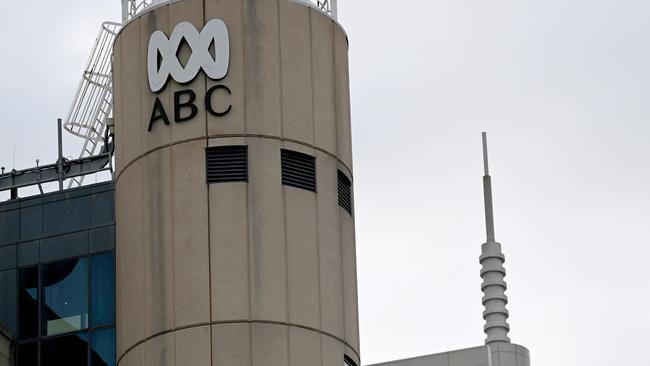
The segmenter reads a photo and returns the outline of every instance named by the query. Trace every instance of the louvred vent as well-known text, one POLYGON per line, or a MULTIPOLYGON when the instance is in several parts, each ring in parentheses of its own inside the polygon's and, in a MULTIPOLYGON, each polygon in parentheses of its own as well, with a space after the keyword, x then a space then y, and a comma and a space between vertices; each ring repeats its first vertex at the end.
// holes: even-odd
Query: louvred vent
POLYGON ((206 149, 206 169, 207 183, 242 182, 248 181, 247 146, 222 146, 218 147, 211 147, 206 149))
POLYGON ((316 192, 315 159, 313 156, 289 150, 282 149, 281 152, 282 176, 282 184, 315 192, 316 192))
POLYGON ((338 170, 338 202, 339 206, 345 209, 348 213, 352 214, 352 197, 351 182, 349 178, 342 171, 338 170))

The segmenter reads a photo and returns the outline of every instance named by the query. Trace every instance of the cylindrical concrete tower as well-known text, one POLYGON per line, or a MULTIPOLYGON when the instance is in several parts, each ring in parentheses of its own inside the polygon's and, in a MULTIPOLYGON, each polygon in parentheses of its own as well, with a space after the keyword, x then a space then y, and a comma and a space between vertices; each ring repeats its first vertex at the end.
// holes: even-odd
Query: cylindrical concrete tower
POLYGON ((117 311, 117 355, 119 365, 266 366, 341 366, 345 362, 359 364, 359 347, 354 224, 351 191, 352 167, 347 40, 344 30, 332 18, 307 4, 289 0, 179 0, 156 5, 125 24, 114 45, 114 76, 116 151, 117 311))

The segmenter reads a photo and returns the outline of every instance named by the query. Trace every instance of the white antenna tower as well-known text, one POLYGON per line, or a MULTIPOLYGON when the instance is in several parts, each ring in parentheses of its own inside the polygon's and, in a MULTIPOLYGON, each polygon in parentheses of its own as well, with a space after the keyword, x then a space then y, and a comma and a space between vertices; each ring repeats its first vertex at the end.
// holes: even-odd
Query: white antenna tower
POLYGON ((489 174, 487 147, 487 134, 482 132, 483 146, 484 170, 483 182, 487 241, 481 247, 482 253, 480 257, 481 268, 481 276, 483 280, 481 287, 484 294, 482 302, 485 308, 483 315, 486 322, 484 328, 487 337, 485 343, 489 345, 496 343, 511 343, 508 334, 510 328, 507 322, 509 315, 507 308, 508 299, 505 293, 507 285, 504 279, 506 272, 503 266, 505 259, 501 248, 501 244, 495 241, 492 193, 491 178, 489 174))

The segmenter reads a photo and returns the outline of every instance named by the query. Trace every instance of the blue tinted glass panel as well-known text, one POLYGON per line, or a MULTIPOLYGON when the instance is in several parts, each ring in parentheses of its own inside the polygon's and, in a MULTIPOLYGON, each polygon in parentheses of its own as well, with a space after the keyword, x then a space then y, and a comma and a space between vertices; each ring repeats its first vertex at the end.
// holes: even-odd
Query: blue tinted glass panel
POLYGON ((18 241, 19 239, 19 210, 13 210, 9 211, 0 213, 0 244, 3 244, 18 241))
POLYGON ((45 340, 41 344, 41 366, 87 366, 88 362, 88 356, 87 335, 85 334, 77 334, 45 340))
POLYGON ((115 328, 109 328, 93 332, 91 335, 91 366, 115 366, 115 328))
POLYGON ((0 271, 10 269, 16 268, 17 260, 17 246, 15 245, 0 247, 0 271))
POLYGON ((30 240, 35 239, 41 236, 42 232, 42 211, 41 206, 34 206, 32 207, 22 208, 20 211, 20 234, 21 240, 30 240))
POLYGON ((19 291, 18 295, 19 311, 19 339, 28 339, 35 338, 38 334, 38 267, 30 267, 19 270, 19 291))
POLYGON ((43 232, 46 234, 55 234, 75 230, 85 229, 90 225, 91 219, 91 196, 85 196, 51 203, 43 205, 43 232))
POLYGON ((88 269, 87 258, 83 257, 49 264, 43 266, 42 286, 43 290, 43 326, 42 331, 43 335, 51 335, 65 333, 87 328, 88 322, 88 269))
POLYGON ((95 229, 90 231, 89 249, 91 253, 114 249, 115 247, 115 227, 111 225, 106 227, 95 229))
POLYGON ((19 345, 17 348, 17 364, 21 366, 38 366, 38 343, 35 341, 33 342, 19 345))
POLYGON ((83 231, 77 233, 62 235, 40 240, 40 262, 48 262, 77 256, 86 255, 88 252, 88 231, 83 231))
POLYGON ((13 338, 16 334, 17 312, 16 285, 17 287, 17 270, 0 271, 0 327, 5 326, 13 338))
POLYGON ((115 269, 114 252, 91 256, 91 277, 92 281, 91 292, 92 325, 95 326, 112 323, 115 321, 115 269))
POLYGON ((111 191, 107 192, 93 195, 92 218, 92 222, 93 226, 100 226, 112 224, 114 221, 114 193, 111 191))
POLYGON ((39 263, 39 240, 35 241, 27 242, 19 244, 18 248, 18 266, 23 267, 33 265, 39 263))

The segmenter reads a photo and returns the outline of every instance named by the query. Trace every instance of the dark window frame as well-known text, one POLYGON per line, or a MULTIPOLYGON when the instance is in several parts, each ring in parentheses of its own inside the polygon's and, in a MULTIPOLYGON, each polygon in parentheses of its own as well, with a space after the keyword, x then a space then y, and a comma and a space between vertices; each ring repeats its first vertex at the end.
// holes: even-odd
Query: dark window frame
MULTIPOLYGON (((116 325, 115 313, 112 322, 106 323, 101 325, 93 326, 92 299, 92 257, 112 253, 113 255, 113 267, 116 263, 115 249, 100 251, 72 257, 59 259, 40 263, 33 265, 16 268, 18 274, 16 275, 17 287, 16 285, 17 296, 20 289, 20 271, 24 269, 36 267, 38 280, 37 295, 38 306, 37 319, 38 328, 36 337, 25 339, 19 338, 15 343, 16 364, 20 365, 18 357, 18 349, 20 346, 32 343, 36 343, 38 354, 38 365, 42 364, 41 356, 42 352, 42 342, 57 338, 75 335, 76 334, 84 334, 87 338, 86 354, 87 360, 87 365, 91 366, 92 347, 91 342, 93 333, 109 329, 115 329, 116 325), (88 321, 87 327, 79 330, 52 335, 44 336, 42 332, 43 308, 43 292, 44 290, 42 281, 43 267, 49 264, 70 260, 77 258, 86 258, 88 262, 87 269, 87 273, 88 279, 87 283, 88 321)), ((17 316, 20 320, 20 306, 17 309, 17 316)), ((114 345, 116 347, 116 339, 113 339, 114 345)), ((115 298, 116 294, 115 292, 112 297, 115 298)), ((114 291, 118 290, 114 287, 114 291)), ((17 324, 18 328, 21 324, 17 324)))

